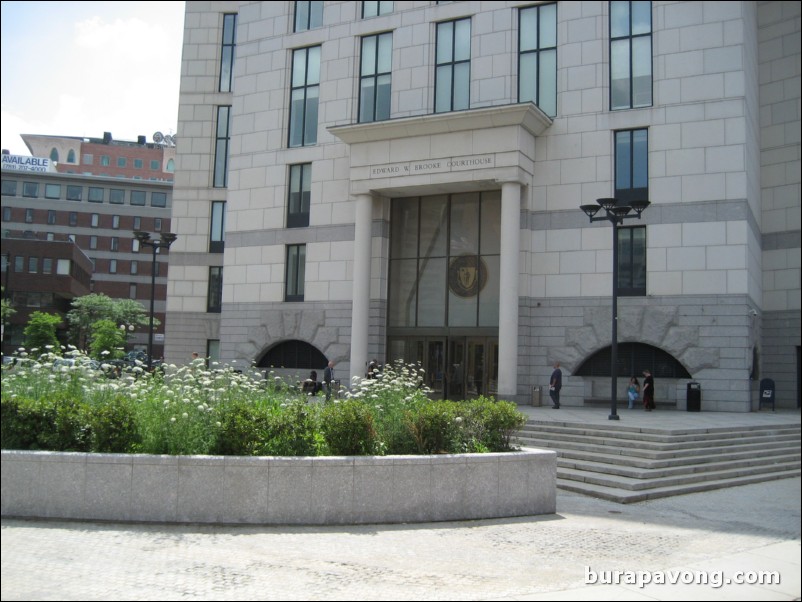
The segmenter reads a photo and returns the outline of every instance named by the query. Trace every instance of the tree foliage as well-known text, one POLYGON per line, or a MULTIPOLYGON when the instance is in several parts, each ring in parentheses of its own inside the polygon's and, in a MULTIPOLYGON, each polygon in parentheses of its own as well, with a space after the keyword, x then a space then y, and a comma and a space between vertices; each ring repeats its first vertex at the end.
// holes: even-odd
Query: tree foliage
POLYGON ((126 339, 126 335, 125 331, 120 329, 115 322, 106 319, 95 322, 92 327, 89 346, 91 357, 98 360, 111 359, 118 359, 123 357, 126 339))
MULTIPOLYGON (((16 311, 12 306, 11 301, 5 298, 0 301, 2 310, 0 314, 0 319, 4 325, 8 322, 12 315, 16 313, 16 311)), ((4 295, 5 288, 0 289, 4 295)))
POLYGON ((24 330, 24 343, 25 347, 31 350, 38 349, 41 354, 49 351, 56 352, 60 349, 60 344, 56 332, 57 328, 62 321, 60 316, 43 312, 37 311, 31 314, 29 321, 24 330))
MULTIPOLYGON (((72 339, 80 348, 86 348, 87 339, 91 336, 94 324, 102 320, 107 320, 119 325, 149 326, 149 314, 140 303, 132 299, 113 299, 102 293, 94 293, 73 299, 72 308, 67 314, 67 320, 70 326, 72 339)), ((158 320, 154 320, 154 325, 159 324, 158 320)))

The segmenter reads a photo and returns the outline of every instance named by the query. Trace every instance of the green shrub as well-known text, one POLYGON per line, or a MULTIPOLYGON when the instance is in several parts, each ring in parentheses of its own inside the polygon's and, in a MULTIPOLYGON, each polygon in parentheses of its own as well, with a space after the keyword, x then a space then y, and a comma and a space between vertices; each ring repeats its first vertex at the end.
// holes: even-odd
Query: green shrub
POLYGON ((131 453, 141 441, 136 418, 136 410, 134 402, 127 396, 120 394, 114 396, 105 403, 92 405, 89 413, 90 435, 90 451, 101 453, 131 453))
POLYGON ((219 419, 220 425, 217 431, 213 450, 213 454, 250 456, 258 455, 262 442, 270 428, 270 421, 271 409, 263 404, 239 400, 223 405, 220 410, 219 419))
POLYGON ((325 441, 320 433, 317 405, 308 405, 303 401, 294 401, 281 411, 270 415, 264 437, 257 449, 259 455, 288 456, 319 456, 325 441))
POLYGON ((372 455, 376 453, 377 445, 377 436, 371 407, 359 400, 352 399, 341 402, 328 404, 322 411, 322 429, 325 440, 332 455, 372 455))
POLYGON ((417 453, 424 454, 456 452, 455 448, 458 432, 457 419, 457 406, 454 402, 446 401, 433 401, 429 403, 422 404, 406 413, 406 425, 417 446, 417 453))
POLYGON ((512 450, 511 437, 526 423, 527 417, 518 410, 514 403, 503 401, 498 401, 483 396, 464 404, 464 412, 463 426, 461 434, 463 445, 466 451, 482 451, 499 452, 512 450))
POLYGON ((19 397, 15 398, 3 396, 2 403, 2 449, 9 449, 67 451, 90 451, 89 428, 86 422, 88 414, 85 404, 72 398, 52 395, 41 398, 19 397))

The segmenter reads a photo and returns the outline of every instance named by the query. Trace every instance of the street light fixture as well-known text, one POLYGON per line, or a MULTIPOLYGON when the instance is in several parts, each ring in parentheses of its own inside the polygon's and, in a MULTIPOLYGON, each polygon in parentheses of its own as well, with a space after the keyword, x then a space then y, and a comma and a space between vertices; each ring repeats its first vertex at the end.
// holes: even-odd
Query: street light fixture
POLYGON ((157 259, 156 255, 161 248, 168 249, 178 236, 173 233, 162 233, 160 239, 155 239, 151 240, 150 234, 143 231, 133 231, 134 236, 141 246, 148 246, 152 248, 151 284, 150 315, 148 337, 148 348, 147 367, 149 372, 152 367, 153 336, 154 324, 155 288, 157 259))
POLYGON ((611 360, 611 412, 607 419, 612 420, 620 420, 617 411, 617 318, 618 266, 618 226, 628 219, 640 219, 643 212, 651 203, 647 200, 634 201, 629 205, 623 204, 614 198, 599 198, 596 205, 581 205, 580 209, 588 216, 591 222, 607 220, 612 224, 613 228, 612 315, 611 360), (597 216, 600 210, 604 210, 604 215, 597 216))

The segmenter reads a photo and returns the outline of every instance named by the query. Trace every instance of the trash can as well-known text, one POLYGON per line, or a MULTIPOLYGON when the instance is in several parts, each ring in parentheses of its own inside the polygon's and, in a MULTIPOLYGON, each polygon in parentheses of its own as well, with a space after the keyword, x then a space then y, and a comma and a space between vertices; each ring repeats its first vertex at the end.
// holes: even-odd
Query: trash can
POLYGON ((772 411, 775 411, 775 381, 767 378, 760 381, 760 397, 758 410, 762 409, 764 405, 771 406, 772 411))
POLYGON ((687 412, 700 412, 701 408, 701 388, 699 383, 695 382, 691 382, 687 384, 686 405, 687 412))
POLYGON ((535 407, 539 407, 542 405, 541 396, 541 386, 535 386, 532 390, 531 406, 535 407))

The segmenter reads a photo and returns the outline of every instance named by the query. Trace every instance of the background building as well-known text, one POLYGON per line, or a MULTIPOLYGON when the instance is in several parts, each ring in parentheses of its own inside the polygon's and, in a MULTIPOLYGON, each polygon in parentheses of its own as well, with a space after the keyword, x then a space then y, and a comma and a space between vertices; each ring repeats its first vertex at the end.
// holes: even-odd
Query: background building
POLYGON ((658 400, 684 404, 687 383, 699 381, 705 410, 747 411, 757 405, 757 378, 775 378, 779 406, 798 407, 800 370, 800 4, 792 2, 616 2, 251 2, 187 3, 173 216, 177 235, 168 287, 168 361, 178 361, 199 347, 227 361, 304 371, 335 360, 341 377, 363 375, 369 359, 421 361, 437 394, 456 399, 487 393, 526 402, 533 387, 547 384, 552 362, 559 359, 566 375, 563 402, 574 406, 609 396, 613 235, 609 222, 593 225, 578 207, 606 197, 652 203, 639 220, 627 221, 617 232, 619 387, 648 366, 656 375, 658 400))
MULTIPOLYGON (((141 250, 133 235, 134 229, 155 233, 169 231, 172 190, 172 156, 166 157, 163 144, 113 141, 109 135, 105 143, 92 139, 22 135, 37 162, 49 166, 40 172, 14 161, 31 161, 30 157, 3 156, 2 199, 3 255, 11 257, 10 270, 3 274, 4 285, 18 312, 5 332, 4 352, 13 351, 22 343, 22 333, 30 307, 41 308, 28 292, 32 290, 64 300, 56 310, 63 313, 69 310, 70 297, 63 294, 55 272, 44 272, 44 260, 55 256, 47 254, 48 245, 38 244, 25 246, 26 252, 17 255, 18 239, 25 241, 70 241, 91 261, 84 292, 72 290, 72 297, 90 292, 102 293, 114 298, 129 298, 141 301, 148 312, 152 285, 152 253, 150 249, 141 250), (49 158, 52 153, 60 157, 81 158, 81 163, 57 164, 49 158)), ((156 261, 155 315, 161 322, 154 335, 154 358, 163 356, 167 262, 167 253, 156 261)), ((147 349, 147 332, 140 329, 128 337, 132 348, 147 349)))

